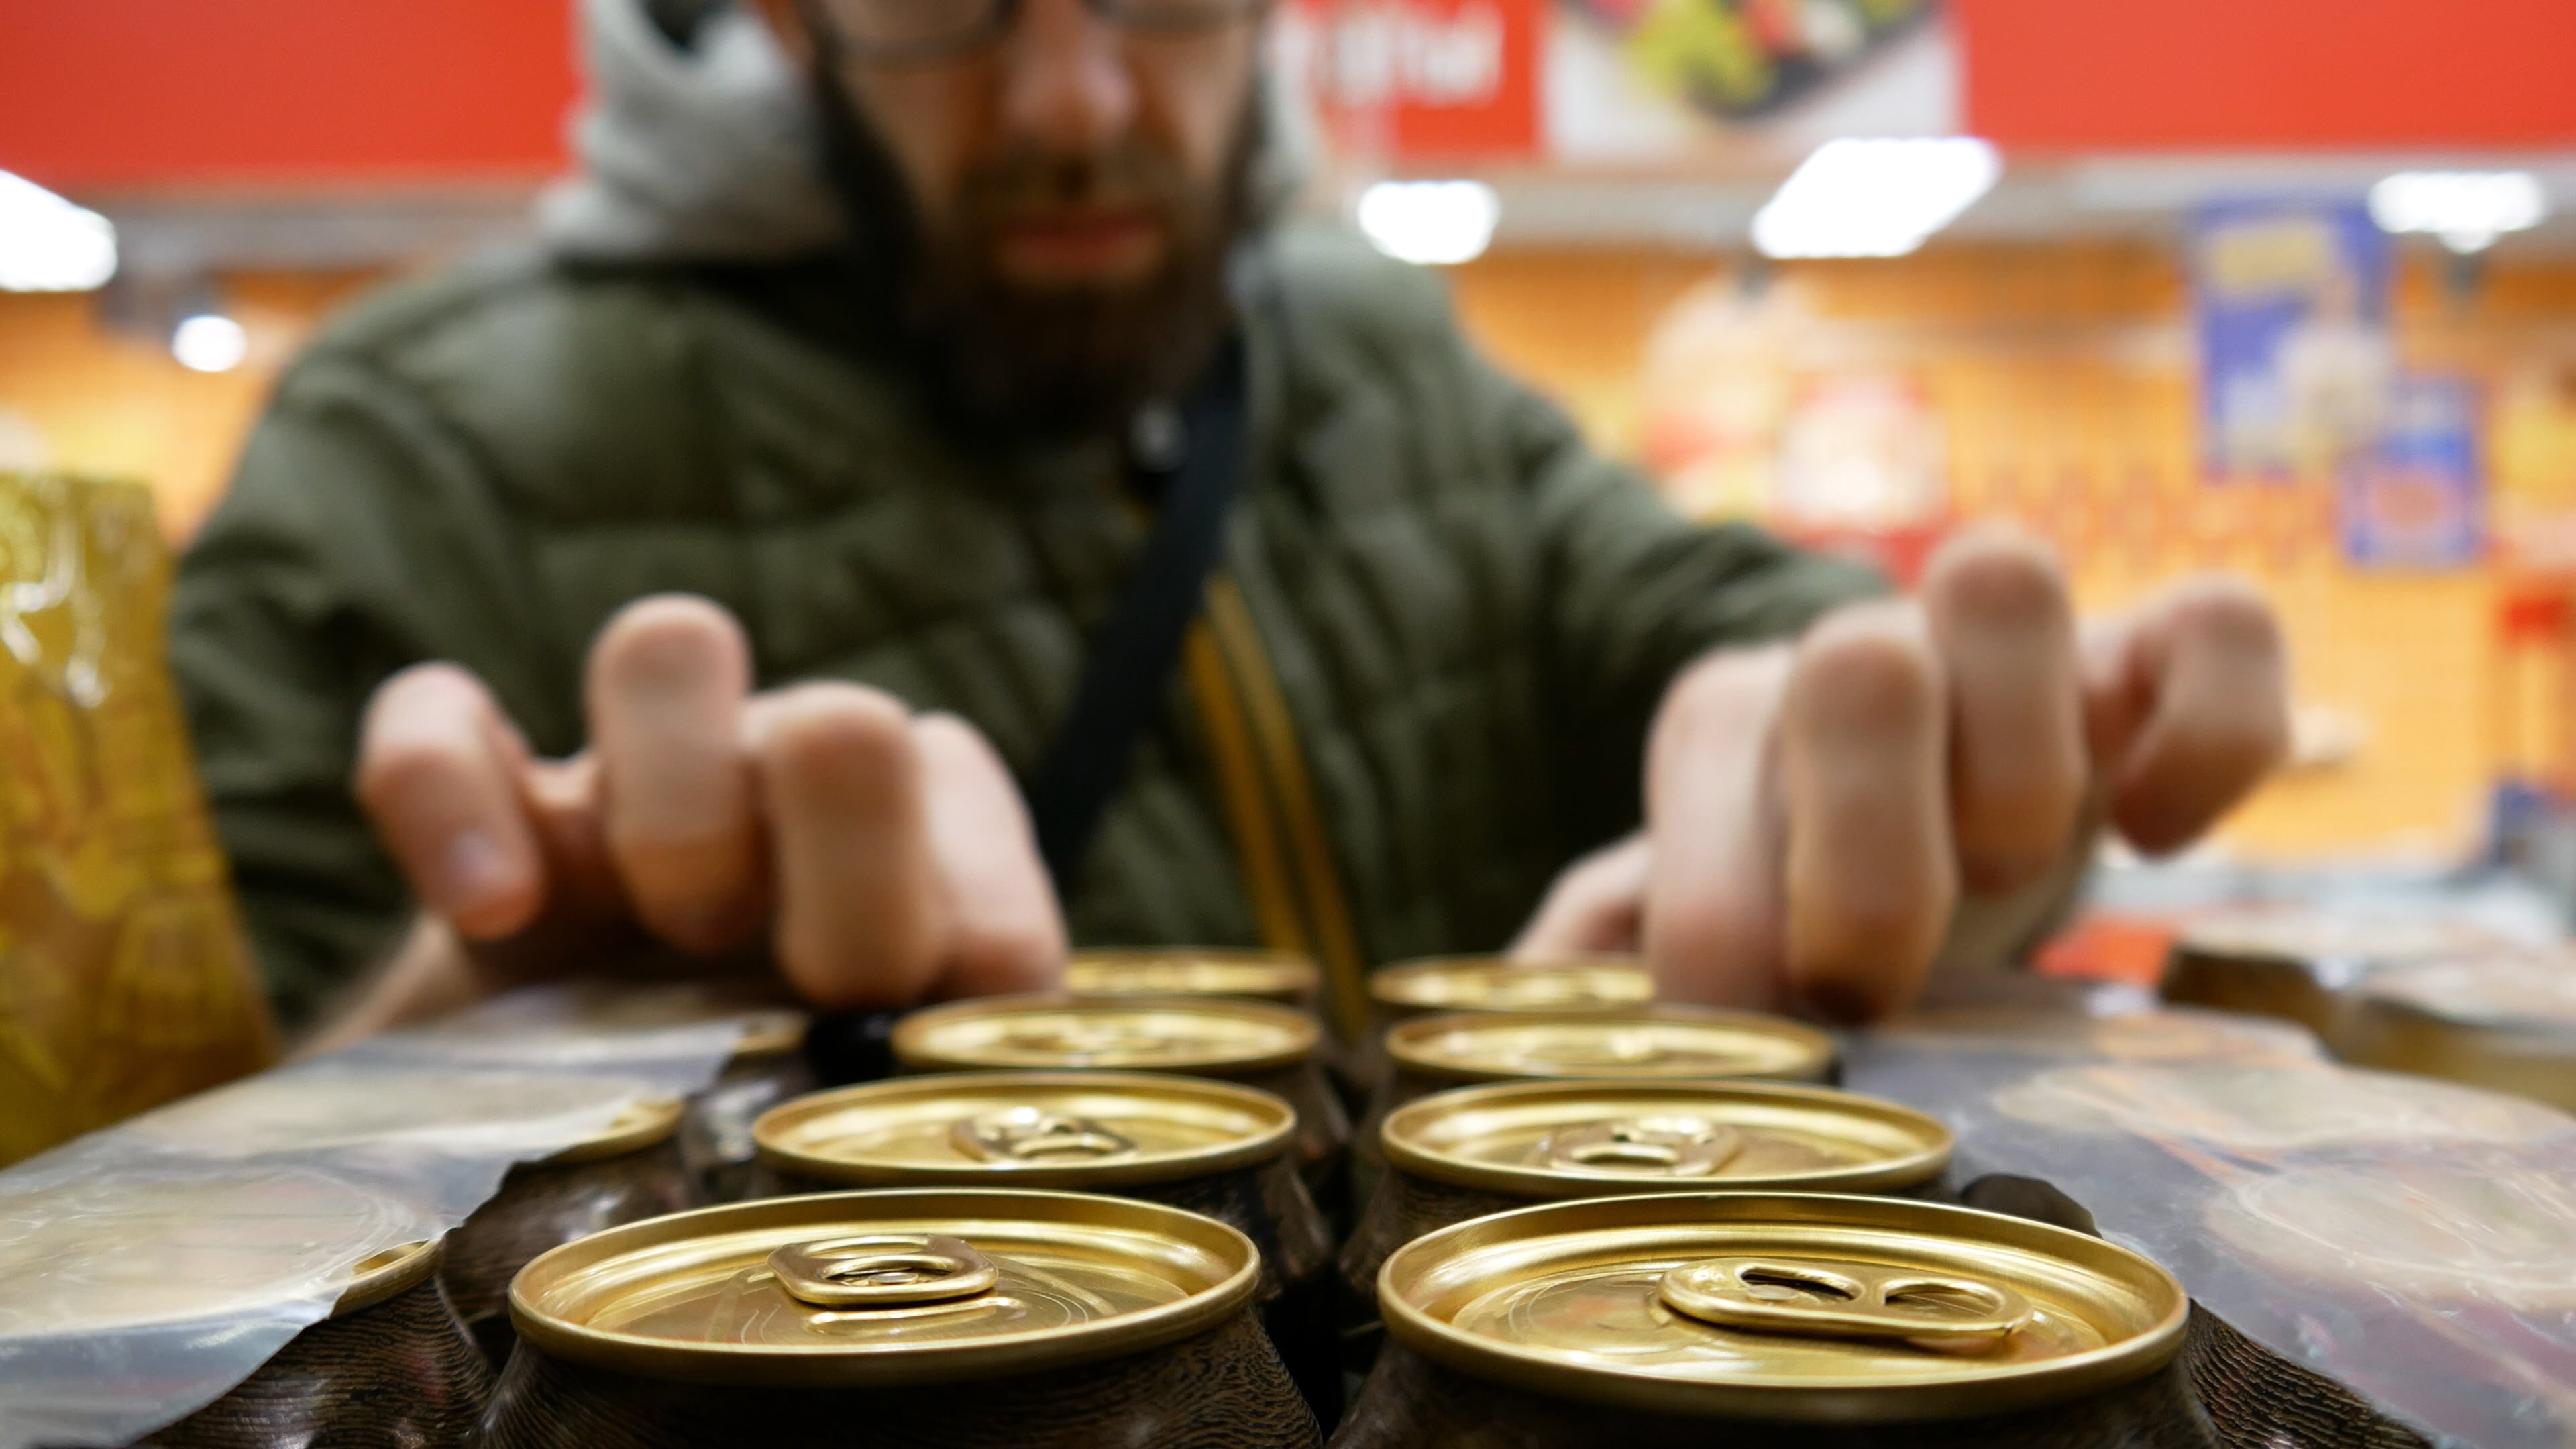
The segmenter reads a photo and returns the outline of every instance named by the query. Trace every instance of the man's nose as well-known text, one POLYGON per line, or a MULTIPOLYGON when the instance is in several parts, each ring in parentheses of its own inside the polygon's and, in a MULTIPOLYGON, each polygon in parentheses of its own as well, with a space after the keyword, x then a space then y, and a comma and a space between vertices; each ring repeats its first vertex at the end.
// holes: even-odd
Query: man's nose
POLYGON ((1064 158, 1096 155, 1125 134, 1135 119, 1136 91, 1119 30, 1082 0, 1027 0, 1005 48, 1002 106, 1008 131, 1064 158))

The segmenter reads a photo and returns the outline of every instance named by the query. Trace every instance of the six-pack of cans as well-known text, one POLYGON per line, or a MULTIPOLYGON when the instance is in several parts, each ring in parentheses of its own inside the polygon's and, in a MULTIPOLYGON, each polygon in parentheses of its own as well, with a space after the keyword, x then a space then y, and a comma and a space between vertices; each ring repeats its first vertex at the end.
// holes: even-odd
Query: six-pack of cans
MULTIPOLYGON (((745 1032, 709 1089, 630 1104, 585 1139, 513 1165, 459 1227, 348 1264, 348 1287, 229 1393, 134 1444, 261 1449, 367 1443, 442 1449, 1204 1446, 1214 1449, 1767 1445, 2215 1446, 2223 1442, 2185 1367, 2190 1300, 2156 1262, 2076 1228, 1957 1205, 1951 1131, 1929 1114, 1837 1089, 1836 1041, 1799 1022, 1655 1004, 1642 968, 1612 959, 1546 969, 1444 959, 1380 973, 1380 1041, 1327 1056, 1306 963, 1246 953, 1123 953, 1075 960, 1065 993, 931 1006, 893 1028, 894 1077, 813 1090, 787 1019, 745 1032)), ((61 1253, 107 1262, 80 1234, 123 1233, 188 1281, 160 1292, 140 1265, 86 1310, 224 1330, 359 1205, 248 1170, 153 1218, 61 1225, 61 1253)), ((311 1128, 385 1112, 385 1103, 334 1105, 300 1094, 311 1128)))

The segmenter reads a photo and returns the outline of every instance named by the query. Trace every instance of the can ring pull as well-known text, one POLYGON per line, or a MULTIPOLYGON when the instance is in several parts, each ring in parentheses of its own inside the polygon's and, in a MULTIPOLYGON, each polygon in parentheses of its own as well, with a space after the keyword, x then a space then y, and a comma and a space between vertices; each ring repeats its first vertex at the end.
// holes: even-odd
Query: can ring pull
POLYGON ((1689 1263, 1665 1272, 1657 1290, 1662 1303, 1675 1311, 1721 1327, 1818 1337, 1894 1339, 1952 1344, 1975 1340, 2000 1341, 2030 1321, 2035 1310, 2022 1295, 2006 1287, 1960 1277, 1855 1263, 1825 1264, 1789 1259, 1721 1258, 1689 1263))
POLYGON ((951 1129, 952 1142, 967 1154, 989 1162, 1044 1163, 1070 1159, 1094 1161, 1135 1153, 1138 1144, 1095 1119, 1053 1113, 1024 1105, 960 1119, 951 1129))
POLYGON ((1681 1178, 1710 1177, 1744 1150, 1745 1134, 1731 1125, 1692 1118, 1647 1118, 1603 1121, 1549 1134, 1536 1145, 1532 1158, 1545 1167, 1571 1173, 1630 1176, 1652 1174, 1681 1178))
POLYGON ((1672 1053, 1653 1031, 1613 1030, 1596 1036, 1589 1032, 1572 1033, 1531 1043, 1512 1055, 1514 1063, 1557 1070, 1590 1068, 1605 1069, 1632 1069, 1648 1067, 1664 1061, 1672 1053))
POLYGON ((1001 1045, 1016 1052, 1061 1056, 1068 1060, 1089 1060, 1107 1057, 1157 1058, 1169 1055, 1171 1044, 1165 1039, 1115 1022, 1077 1022, 1060 1024, 1031 1025, 1004 1036, 1001 1045))
POLYGON ((782 1246, 769 1255, 768 1265, 786 1291, 802 1302, 819 1307, 873 1307, 909 1305, 970 1297, 989 1291, 1000 1281, 999 1269, 982 1253, 953 1235, 869 1235, 782 1246))

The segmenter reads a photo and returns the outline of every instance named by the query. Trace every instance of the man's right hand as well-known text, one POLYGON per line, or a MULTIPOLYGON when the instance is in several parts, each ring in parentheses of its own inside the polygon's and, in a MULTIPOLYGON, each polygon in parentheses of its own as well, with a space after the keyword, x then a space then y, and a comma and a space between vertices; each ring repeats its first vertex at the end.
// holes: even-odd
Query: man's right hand
POLYGON ((652 941, 710 961, 765 946, 792 989, 828 1009, 897 1007, 926 998, 1046 988, 1056 979, 1066 947, 1065 929, 1021 800, 996 752, 973 728, 952 716, 914 716, 894 697, 850 683, 812 683, 752 696, 748 643, 732 617, 702 598, 662 595, 627 606, 603 631, 588 660, 585 695, 591 746, 570 761, 540 761, 479 680, 451 664, 421 664, 388 680, 365 718, 355 791, 425 909, 462 947, 477 990, 579 970, 652 941))

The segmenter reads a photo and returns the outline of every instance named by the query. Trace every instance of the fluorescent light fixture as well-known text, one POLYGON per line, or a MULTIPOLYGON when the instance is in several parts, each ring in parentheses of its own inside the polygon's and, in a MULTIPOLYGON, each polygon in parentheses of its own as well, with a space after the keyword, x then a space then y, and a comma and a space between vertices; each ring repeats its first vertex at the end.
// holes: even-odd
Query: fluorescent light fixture
POLYGON ((114 228, 106 219, 16 175, 0 170, 0 291, 33 292, 72 292, 93 290, 104 285, 117 271, 117 249, 114 228))
POLYGON ((1381 252, 1419 265, 1455 265, 1473 260, 1487 250, 1500 217, 1500 199, 1493 187, 1477 181, 1385 181, 1369 186, 1358 203, 1357 220, 1362 231, 1381 252))
POLYGON ((2464 254, 2486 250, 2504 233, 2528 229, 2538 224, 2548 212, 2537 178, 2527 171, 2501 172, 2408 172, 2391 175, 2373 186, 2368 203, 2373 220, 2388 233, 2433 233, 2452 251, 2464 254))
POLYGON ((1994 146, 1974 137, 1943 138, 1835 139, 1813 152, 1754 218, 1751 238, 1759 252, 1774 258, 1894 257, 1910 253, 1957 217, 1995 184, 2003 167, 1994 146))
POLYGON ((176 360, 186 367, 199 372, 218 373, 231 371, 243 362, 248 352, 247 332, 239 322, 221 315, 203 314, 189 317, 179 323, 173 333, 171 351, 176 360))

